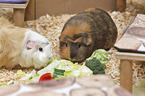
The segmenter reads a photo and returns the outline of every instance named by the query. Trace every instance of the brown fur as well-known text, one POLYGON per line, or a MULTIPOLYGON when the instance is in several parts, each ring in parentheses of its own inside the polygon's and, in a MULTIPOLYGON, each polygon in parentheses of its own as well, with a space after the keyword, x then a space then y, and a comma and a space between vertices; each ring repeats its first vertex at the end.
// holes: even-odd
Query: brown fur
POLYGON ((99 9, 92 8, 90 9, 89 9, 79 13, 68 20, 65 24, 61 33, 60 40, 60 52, 61 58, 68 59, 72 61, 79 61, 79 62, 84 60, 91 55, 94 50, 102 48, 103 49, 107 49, 111 48, 114 44, 116 40, 117 36, 117 29, 113 21, 109 15, 108 13, 103 10, 99 9))
MULTIPOLYGON (((63 33, 65 34, 62 35, 62 38, 60 38, 60 43, 62 41, 63 43, 63 39, 66 37, 63 37, 63 36, 67 36, 70 37, 66 39, 70 42, 71 42, 75 43, 80 42, 80 43, 84 41, 83 39, 85 38, 80 37, 73 40, 69 38, 72 38, 73 38, 74 34, 83 34, 83 30, 82 32, 83 29, 85 33, 86 31, 89 35, 90 30, 90 26, 88 24, 84 23, 79 26, 74 26, 76 25, 71 26, 67 26, 67 29, 66 27, 67 30, 64 30, 64 32, 63 33), (66 31, 68 31, 69 29, 69 33, 71 34, 67 34, 67 32, 65 32, 66 31)), ((70 46, 66 47, 64 45, 65 49, 63 51, 63 47, 60 53, 64 53, 62 54, 61 55, 62 58, 68 57, 65 59, 71 59, 70 54, 70 46)), ((91 39, 88 38, 88 41, 86 38, 85 42, 86 41, 85 43, 88 43, 88 45, 92 42, 91 39)), ((81 58, 80 59, 81 61, 81 58)))

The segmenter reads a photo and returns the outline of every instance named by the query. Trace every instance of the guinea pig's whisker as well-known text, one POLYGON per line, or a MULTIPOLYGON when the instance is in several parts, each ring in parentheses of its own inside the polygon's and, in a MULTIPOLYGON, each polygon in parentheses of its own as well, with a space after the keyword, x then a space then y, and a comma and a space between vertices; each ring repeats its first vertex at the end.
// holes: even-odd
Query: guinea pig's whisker
POLYGON ((52 56, 46 64, 46 65, 52 60, 57 56, 52 56))

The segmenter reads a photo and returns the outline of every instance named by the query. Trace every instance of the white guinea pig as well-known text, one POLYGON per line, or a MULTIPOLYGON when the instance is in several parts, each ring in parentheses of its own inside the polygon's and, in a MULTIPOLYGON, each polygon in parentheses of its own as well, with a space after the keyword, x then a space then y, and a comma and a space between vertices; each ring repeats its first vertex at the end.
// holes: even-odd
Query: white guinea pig
POLYGON ((26 28, 21 28, 13 25, 13 24, 3 17, 0 17, 0 67, 3 66, 4 66, 7 68, 13 68, 14 66, 19 64, 22 67, 33 67, 37 69, 38 69, 46 65, 49 60, 52 56, 51 47, 50 49, 51 44, 45 37, 39 34, 38 33, 26 28))

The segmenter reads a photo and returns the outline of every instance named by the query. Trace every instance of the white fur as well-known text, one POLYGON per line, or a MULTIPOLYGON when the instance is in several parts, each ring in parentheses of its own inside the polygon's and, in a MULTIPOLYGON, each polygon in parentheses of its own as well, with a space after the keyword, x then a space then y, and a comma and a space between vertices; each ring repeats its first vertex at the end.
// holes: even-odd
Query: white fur
POLYGON ((51 43, 43 36, 39 34, 38 33, 26 28, 22 28, 14 25, 5 18, 4 17, 0 17, 0 67, 3 66, 4 66, 7 68, 13 68, 14 66, 19 64, 20 66, 25 67, 29 67, 40 68, 44 66, 48 63, 49 59, 52 57, 51 48, 50 50, 51 43), (42 50, 43 48, 43 52, 42 50))
POLYGON ((21 46, 20 53, 12 60, 15 62, 19 62, 17 63, 21 65, 19 66, 25 67, 29 67, 34 66, 34 68, 40 68, 46 65, 51 57, 52 57, 51 48, 50 49, 51 44, 45 37, 33 31, 29 30, 27 30, 26 34, 25 32, 25 37, 21 46), (27 50, 26 45, 28 41, 34 41, 39 42, 37 43, 41 45, 43 43, 48 43, 48 45, 44 47, 43 52, 38 52, 40 51, 35 48, 33 48, 29 50, 27 50))

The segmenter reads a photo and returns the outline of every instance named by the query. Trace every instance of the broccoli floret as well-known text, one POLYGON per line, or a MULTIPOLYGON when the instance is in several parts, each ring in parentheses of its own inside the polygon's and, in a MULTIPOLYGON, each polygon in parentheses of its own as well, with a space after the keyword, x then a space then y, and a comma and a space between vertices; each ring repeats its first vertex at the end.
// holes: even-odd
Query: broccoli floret
POLYGON ((97 49, 99 50, 95 50, 92 54, 87 60, 94 58, 94 57, 98 59, 98 61, 99 59, 102 65, 103 63, 104 67, 106 63, 110 60, 109 57, 108 52, 103 49, 97 49))
POLYGON ((102 64, 101 63, 97 58, 93 57, 92 59, 87 60, 85 64, 89 69, 93 71, 93 74, 105 74, 104 65, 102 64))

